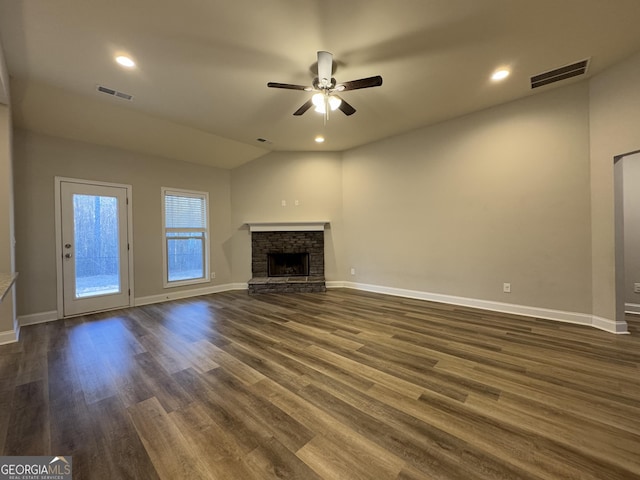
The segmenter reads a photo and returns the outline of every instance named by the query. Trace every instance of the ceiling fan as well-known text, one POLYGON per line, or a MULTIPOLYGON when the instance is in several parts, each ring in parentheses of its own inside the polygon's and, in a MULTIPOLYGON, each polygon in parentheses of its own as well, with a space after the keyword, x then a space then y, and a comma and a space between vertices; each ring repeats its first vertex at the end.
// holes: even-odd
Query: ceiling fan
POLYGON ((311 86, 306 86, 283 83, 270 82, 266 85, 271 88, 278 88, 296 90, 301 90, 311 92, 317 92, 292 115, 298 116, 302 115, 313 106, 315 106, 315 111, 325 114, 325 119, 330 110, 334 110, 338 109, 348 116, 356 112, 355 108, 341 98, 337 93, 352 90, 381 86, 383 81, 380 75, 341 83, 337 84, 335 78, 332 78, 333 56, 331 53, 324 51, 318 51, 317 56, 318 60, 317 65, 318 76, 314 79, 311 86))

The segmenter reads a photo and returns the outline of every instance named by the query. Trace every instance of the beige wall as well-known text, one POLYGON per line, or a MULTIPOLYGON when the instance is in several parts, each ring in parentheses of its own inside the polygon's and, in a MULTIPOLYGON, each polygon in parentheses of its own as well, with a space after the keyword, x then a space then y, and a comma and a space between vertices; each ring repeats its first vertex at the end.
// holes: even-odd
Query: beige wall
POLYGON ((9 76, 4 57, 4 52, 2 46, 0 42, 0 103, 5 104, 10 104, 10 85, 9 76))
MULTIPOLYGON (((56 285, 54 201, 54 176, 60 176, 132 185, 135 294, 136 298, 165 294, 186 289, 187 287, 164 289, 162 279, 162 243, 161 186, 209 191, 211 238, 211 270, 216 272, 216 278, 210 285, 227 283, 231 280, 230 209, 230 171, 129 152, 122 150, 48 136, 16 129, 14 142, 16 206, 17 261, 20 274, 20 287, 18 291, 18 313, 24 315, 56 310, 56 285)), ((206 283, 195 287, 207 287, 206 283)))
POLYGON ((355 282, 588 314, 591 310, 589 180, 589 151, 588 88, 585 82, 531 97, 345 152, 343 170, 346 268, 356 268, 356 276, 342 275, 355 282), (511 282, 512 294, 502 293, 503 282, 511 282))
POLYGON ((337 153, 303 153, 275 152, 233 170, 231 175, 233 247, 233 282, 245 282, 251 278, 251 255, 250 234, 245 222, 330 221, 330 226, 325 232, 325 276, 328 281, 343 279, 341 264, 342 222, 342 182, 341 155, 337 153), (282 200, 286 201, 286 206, 282 207, 282 200))
POLYGON ((616 298, 614 203, 613 158, 619 155, 640 150, 640 136, 637 129, 640 121, 640 53, 590 80, 590 146, 591 168, 591 215, 593 304, 592 309, 595 316, 623 321, 624 315, 624 297, 620 295, 616 298))
MULTIPOLYGON (((12 156, 12 130, 10 108, 6 105, 0 103, 0 273, 11 273, 15 271, 14 237, 14 195, 12 156)), ((15 286, 9 291, 0 305, 0 334, 5 333, 10 336, 2 341, 8 341, 16 330, 15 286)))
POLYGON ((623 160, 624 234, 624 258, 625 280, 624 284, 625 296, 625 303, 640 305, 640 293, 634 293, 634 283, 640 283, 640 154, 626 156, 623 160))
POLYGON ((10 110, 7 105, 0 104, 0 272, 8 273, 14 271, 13 248, 13 185, 12 162, 12 132, 10 110))
MULTIPOLYGON (((0 44, 0 272, 6 274, 15 272, 14 229, 14 202, 12 142, 12 124, 8 78, 8 72, 6 68, 2 46, 0 44)), ((16 338, 18 329, 15 302, 15 286, 13 286, 0 303, 0 342, 11 341, 16 338)))

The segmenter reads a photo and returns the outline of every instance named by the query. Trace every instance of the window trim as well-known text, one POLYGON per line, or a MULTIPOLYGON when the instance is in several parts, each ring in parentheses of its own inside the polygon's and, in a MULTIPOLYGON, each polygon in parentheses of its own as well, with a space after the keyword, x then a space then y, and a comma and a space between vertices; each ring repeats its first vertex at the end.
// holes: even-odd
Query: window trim
POLYGON ((209 208, 209 196, 208 192, 190 190, 168 187, 161 187, 162 234, 163 270, 163 289, 205 283, 210 283, 210 261, 209 208), (204 278, 173 281, 168 281, 168 260, 167 249, 168 233, 194 233, 202 232, 204 237, 203 244, 203 251, 204 257, 203 262, 204 274, 204 278), (205 229, 189 228, 166 228, 166 217, 165 198, 167 194, 188 197, 204 199, 205 217, 205 229))

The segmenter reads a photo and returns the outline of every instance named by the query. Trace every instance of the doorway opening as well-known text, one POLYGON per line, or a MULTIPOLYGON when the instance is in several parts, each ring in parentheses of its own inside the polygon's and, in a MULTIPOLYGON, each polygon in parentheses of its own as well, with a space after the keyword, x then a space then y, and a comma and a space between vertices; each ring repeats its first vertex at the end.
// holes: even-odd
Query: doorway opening
POLYGON ((640 168, 640 150, 614 157, 615 239, 615 279, 616 321, 625 321, 624 317, 626 313, 640 314, 640 168))

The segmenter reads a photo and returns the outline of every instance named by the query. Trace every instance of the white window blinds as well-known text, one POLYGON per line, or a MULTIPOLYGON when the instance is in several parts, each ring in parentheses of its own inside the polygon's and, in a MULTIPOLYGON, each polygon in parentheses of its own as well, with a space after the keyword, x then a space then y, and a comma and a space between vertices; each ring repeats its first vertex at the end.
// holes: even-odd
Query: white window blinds
POLYGON ((199 195, 171 192, 167 191, 165 194, 165 228, 188 229, 206 229, 206 200, 203 195, 199 195))

